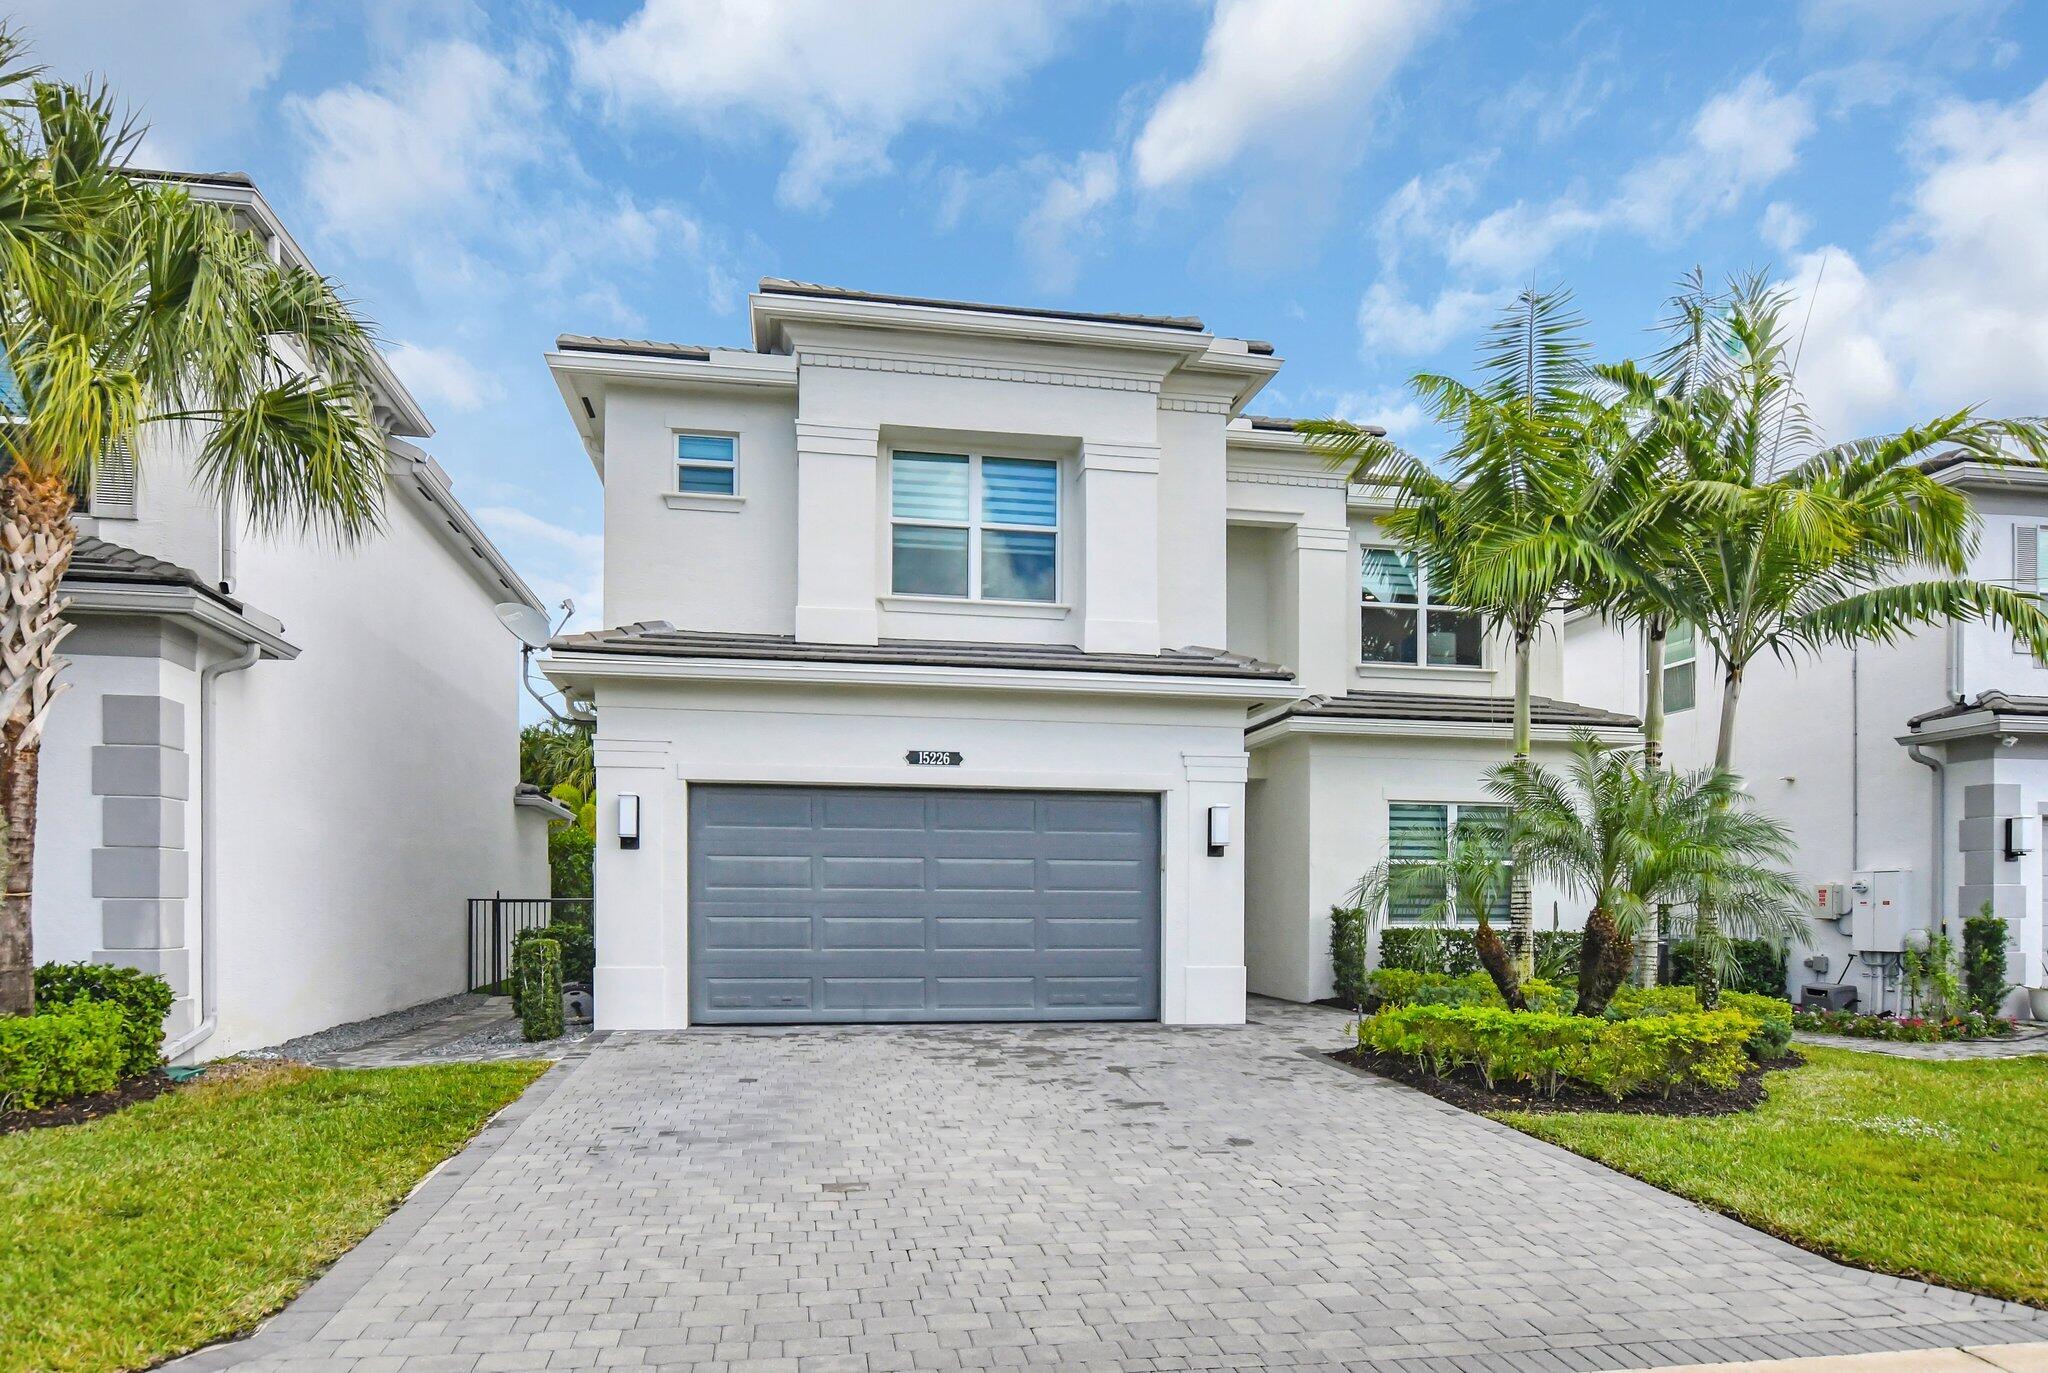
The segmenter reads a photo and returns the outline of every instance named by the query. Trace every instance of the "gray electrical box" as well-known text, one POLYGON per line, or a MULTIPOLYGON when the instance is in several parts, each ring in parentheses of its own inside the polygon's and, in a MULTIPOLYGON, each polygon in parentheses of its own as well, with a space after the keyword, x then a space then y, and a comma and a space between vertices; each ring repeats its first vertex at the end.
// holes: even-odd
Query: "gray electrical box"
POLYGON ((1900 953, 1904 952, 1907 923, 1904 892, 1905 872, 1898 869, 1880 869, 1857 872, 1851 884, 1850 931, 1854 950, 1859 953, 1900 953))

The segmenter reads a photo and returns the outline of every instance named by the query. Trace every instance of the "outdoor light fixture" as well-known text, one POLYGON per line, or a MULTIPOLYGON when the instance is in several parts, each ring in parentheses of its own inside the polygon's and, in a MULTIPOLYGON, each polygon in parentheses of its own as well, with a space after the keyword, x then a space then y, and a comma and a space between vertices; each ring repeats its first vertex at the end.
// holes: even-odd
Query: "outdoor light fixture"
POLYGON ((633 794, 621 794, 618 798, 617 833, 621 849, 638 849, 640 842, 640 796, 633 794))
POLYGON ((2003 820, 2005 862, 2016 861, 2030 851, 2025 845, 2026 829, 2026 821, 2016 816, 2003 820))
POLYGON ((1222 856, 1231 839, 1231 808, 1228 804, 1209 807, 1207 814, 1207 843, 1209 856, 1222 856))

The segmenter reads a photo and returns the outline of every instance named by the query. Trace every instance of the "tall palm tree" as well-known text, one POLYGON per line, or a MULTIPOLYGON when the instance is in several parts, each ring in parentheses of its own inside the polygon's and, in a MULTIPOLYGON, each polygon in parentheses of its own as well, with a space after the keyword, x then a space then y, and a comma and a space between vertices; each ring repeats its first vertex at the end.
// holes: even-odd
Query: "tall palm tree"
MULTIPOLYGON (((1988 419, 1969 407, 1886 436, 1825 444, 1815 435, 1795 386, 1793 352, 1782 317, 1788 297, 1752 276, 1732 283, 1726 297, 1684 322, 1707 340, 1699 353, 1714 360, 1699 384, 1666 399, 1661 420, 1673 434, 1685 475, 1665 485, 1643 511, 1645 522, 1675 518, 1683 532, 1656 581, 1640 589, 1670 617, 1688 622, 1722 669, 1716 767, 1732 765, 1742 686, 1750 664, 1763 654, 1791 660, 1826 646, 1892 642, 1932 623, 1986 620, 2002 625, 2048 657, 2048 619, 2035 596, 1965 575, 1979 525, 1967 498, 1923 471, 1923 461, 1939 450, 2001 464, 2015 454, 2048 459, 2048 431, 2036 421, 1988 419)), ((1697 911, 1697 937, 1712 951, 1721 948, 1720 917, 1710 896, 1697 911)), ((1718 1001, 1720 958, 1700 959, 1699 987, 1703 1005, 1718 1001)))
POLYGON ((296 527, 351 541, 378 527, 385 476, 385 449, 367 397, 375 350, 369 329, 325 278, 296 265, 276 262, 222 208, 195 201, 177 187, 133 176, 125 165, 141 131, 115 122, 108 92, 45 79, 20 63, 20 41, 0 29, 0 351, 13 384, 0 441, 0 809, 6 820, 7 892, 0 900, 0 1014, 33 1009, 31 915, 39 743, 66 664, 55 652, 69 629, 58 588, 72 553, 74 492, 88 487, 102 455, 123 447, 141 454, 140 435, 159 429, 197 438, 196 479, 260 533, 296 527), (9 217, 12 196, 21 200, 20 230, 9 217))
MULTIPOLYGON (((1449 929, 1462 918, 1475 919, 1479 930, 1474 943, 1487 970, 1512 1009, 1527 1008, 1519 978, 1504 979, 1496 964, 1506 965, 1505 951, 1491 925, 1491 914, 1511 879, 1506 828, 1500 823, 1474 817, 1460 820, 1447 836, 1443 855, 1427 860, 1384 860, 1367 871, 1345 897, 1348 906, 1366 913, 1369 922, 1376 923, 1388 917, 1397 906, 1426 928, 1449 929)), ((1370 935, 1361 945, 1370 948, 1370 935)))
POLYGON ((1639 753, 1612 748, 1583 733, 1576 739, 1562 775, 1523 760, 1498 767, 1488 780, 1489 792, 1511 809, 1509 844, 1516 870, 1555 881, 1591 901, 1581 945, 1577 1014, 1600 1015, 1629 972, 1635 934, 1655 920, 1659 906, 1680 903, 1717 911, 1725 927, 1747 936, 1786 942, 1799 936, 1801 890, 1784 870, 1793 846, 1788 828, 1753 809, 1736 776, 1712 767, 1678 775, 1651 765, 1639 753))
MULTIPOLYGON (((1577 588, 1609 577, 1613 552, 1598 536, 1609 495, 1599 454, 1614 439, 1614 412, 1589 396, 1589 355, 1581 320, 1566 292, 1523 291, 1488 332, 1478 354, 1478 379, 1470 383, 1439 374, 1417 374, 1409 385, 1454 437, 1441 473, 1371 429, 1334 418, 1301 425, 1310 442, 1355 481, 1387 487, 1395 505, 1380 527, 1425 561, 1433 587, 1443 587, 1453 603, 1475 612, 1511 643, 1514 667, 1513 757, 1526 760, 1531 746, 1531 662, 1544 618, 1571 601, 1577 588)), ((1518 879, 1511 897, 1511 952, 1517 977, 1530 976, 1533 959, 1532 910, 1526 883, 1518 879)))

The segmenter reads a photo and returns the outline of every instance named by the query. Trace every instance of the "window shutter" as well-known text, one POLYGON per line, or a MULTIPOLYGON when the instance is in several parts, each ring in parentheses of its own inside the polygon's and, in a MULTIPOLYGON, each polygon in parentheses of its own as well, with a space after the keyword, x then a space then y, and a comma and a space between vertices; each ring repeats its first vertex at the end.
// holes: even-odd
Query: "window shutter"
POLYGON ((94 518, 133 519, 137 517, 137 464, 132 448, 126 440, 117 440, 101 457, 94 470, 88 511, 94 518))
MULTIPOLYGON (((2039 526, 2017 525, 2014 529, 2014 587, 2024 594, 2039 594, 2039 526)), ((2016 636, 2013 641, 2013 653, 2031 655, 2030 647, 2024 640, 2016 636)))

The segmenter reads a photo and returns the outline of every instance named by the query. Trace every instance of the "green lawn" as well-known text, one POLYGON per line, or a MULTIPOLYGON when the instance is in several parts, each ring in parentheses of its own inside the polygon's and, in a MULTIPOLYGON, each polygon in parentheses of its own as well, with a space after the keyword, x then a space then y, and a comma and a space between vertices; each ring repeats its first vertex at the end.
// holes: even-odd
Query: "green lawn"
POLYGON ((1843 1050, 1801 1047, 1808 1066, 1768 1076, 1769 1099, 1754 1113, 1704 1119, 1607 1114, 1503 1114, 1500 1120, 1816 1251, 1862 1267, 2048 1306, 2048 1057, 1932 1063, 1843 1050))
POLYGON ((432 1167, 452 1154, 547 1066, 523 1061, 337 1072, 279 1065, 192 1085, 97 1122, 0 1135, 0 1371, 136 1369, 250 1327, 367 1234, 432 1167))

